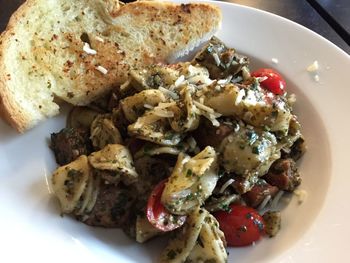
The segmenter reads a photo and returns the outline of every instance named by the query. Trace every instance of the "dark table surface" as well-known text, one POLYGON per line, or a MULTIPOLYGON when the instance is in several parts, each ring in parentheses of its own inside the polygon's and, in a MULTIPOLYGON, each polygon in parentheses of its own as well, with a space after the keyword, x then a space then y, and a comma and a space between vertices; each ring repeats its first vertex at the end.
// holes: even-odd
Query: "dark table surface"
POLYGON ((312 2, 310 2, 314 7, 319 12, 324 15, 324 16, 330 23, 346 41, 350 45, 350 0, 315 0, 312 2))
MULTIPOLYGON (((349 35, 350 31, 350 0, 226 0, 226 1, 243 5, 249 6, 267 11, 289 19, 298 23, 308 28, 321 35, 342 49, 350 55, 350 39, 349 35)), ((0 0, 0 31, 4 30, 10 16, 15 9, 24 1, 22 0, 0 0)))
MULTIPOLYGON (((349 54, 350 54, 350 46, 332 26, 318 11, 311 2, 313 0, 247 0, 227 0, 230 2, 248 6, 264 10, 281 16, 287 18, 304 26, 319 34, 335 44, 349 54)), ((338 14, 343 14, 343 9, 350 10, 350 0, 317 0, 320 2, 328 3, 328 6, 327 10, 334 10, 333 13, 336 18, 338 14), (342 2, 342 8, 338 8, 339 4, 338 2, 342 2)), ((343 27, 348 29, 350 33, 350 11, 347 17, 344 13, 342 20, 338 23, 343 23, 343 27)))

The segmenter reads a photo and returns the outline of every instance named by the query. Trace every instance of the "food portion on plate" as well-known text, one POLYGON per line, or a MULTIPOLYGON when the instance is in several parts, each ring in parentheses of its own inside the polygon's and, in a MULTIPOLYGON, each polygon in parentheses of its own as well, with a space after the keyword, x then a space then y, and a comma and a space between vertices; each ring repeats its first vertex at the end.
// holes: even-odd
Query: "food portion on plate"
POLYGON ((160 256, 160 262, 226 262, 228 257, 226 250, 227 246, 244 246, 253 244, 263 236, 275 236, 281 225, 281 214, 278 208, 279 200, 285 192, 292 192, 302 183, 296 163, 305 151, 305 144, 301 131, 301 126, 292 110, 296 97, 287 93, 288 87, 280 74, 272 69, 263 69, 253 72, 249 71, 249 60, 214 37, 194 57, 192 61, 172 64, 159 63, 132 68, 126 82, 117 86, 108 94, 84 107, 74 107, 68 116, 67 127, 51 135, 51 146, 60 167, 53 173, 52 182, 54 191, 61 204, 62 213, 72 215, 85 224, 96 226, 122 228, 127 235, 141 243, 161 235, 171 235, 170 242, 160 256))
POLYGON ((69 214, 87 225, 111 228, 122 228, 127 235, 141 243, 161 235, 172 235, 168 245, 160 256, 160 262, 227 262, 227 247, 252 245, 264 236, 275 237, 281 225, 281 213, 278 209, 279 200, 285 192, 292 192, 302 183, 296 163, 305 151, 305 144, 298 119, 292 111, 296 97, 287 93, 287 86, 282 76, 273 69, 261 69, 250 73, 248 59, 213 36, 221 22, 221 10, 213 5, 199 3, 177 4, 160 1, 141 1, 125 4, 117 0, 58 1, 28 0, 13 15, 7 28, 0 36, 0 110, 2 117, 20 132, 24 132, 47 118, 58 114, 60 102, 68 102, 74 106, 69 114, 66 127, 51 136, 51 146, 59 167, 53 172, 52 181, 53 190, 60 204, 62 214, 69 214), (176 60, 204 42, 208 42, 191 61, 172 63, 176 60))
POLYGON ((63 101, 80 106, 89 104, 97 98, 110 92, 112 88, 125 82, 131 69, 160 62, 167 62, 187 53, 195 47, 208 40, 219 29, 222 14, 217 6, 203 3, 177 4, 161 1, 139 1, 125 5, 118 0, 57 0, 53 1, 41 0, 27 0, 12 16, 6 30, 0 35, 0 111, 2 118, 20 132, 24 132, 42 121, 59 113, 59 104, 63 101))

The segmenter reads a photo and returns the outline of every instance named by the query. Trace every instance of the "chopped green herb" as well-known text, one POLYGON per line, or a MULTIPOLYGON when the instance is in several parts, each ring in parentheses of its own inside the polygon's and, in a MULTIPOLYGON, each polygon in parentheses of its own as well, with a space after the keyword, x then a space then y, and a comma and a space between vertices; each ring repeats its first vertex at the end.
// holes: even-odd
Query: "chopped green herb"
POLYGON ((192 176, 193 173, 191 169, 188 169, 186 173, 186 177, 188 177, 192 176))

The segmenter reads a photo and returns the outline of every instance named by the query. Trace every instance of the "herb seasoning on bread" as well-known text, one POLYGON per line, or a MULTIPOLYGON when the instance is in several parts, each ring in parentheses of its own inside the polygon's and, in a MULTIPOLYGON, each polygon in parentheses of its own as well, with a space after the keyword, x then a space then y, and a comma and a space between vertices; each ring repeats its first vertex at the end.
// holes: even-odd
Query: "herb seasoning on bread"
POLYGON ((141 1, 125 4, 117 0, 78 0, 74 1, 60 0, 27 0, 12 16, 6 30, 0 35, 0 111, 2 118, 20 132, 24 132, 42 121, 59 113, 59 101, 64 101, 74 105, 86 105, 107 93, 113 88, 126 81, 131 69, 143 65, 167 62, 187 53, 195 47, 206 41, 218 30, 221 20, 221 11, 213 5, 198 3, 184 5, 160 1, 141 1))

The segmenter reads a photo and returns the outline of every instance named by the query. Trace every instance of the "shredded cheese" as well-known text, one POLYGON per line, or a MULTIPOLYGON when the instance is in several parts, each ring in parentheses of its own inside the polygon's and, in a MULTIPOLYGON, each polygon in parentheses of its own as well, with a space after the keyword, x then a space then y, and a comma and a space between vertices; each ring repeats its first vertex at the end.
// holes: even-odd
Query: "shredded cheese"
POLYGON ((231 185, 234 181, 234 179, 230 178, 232 179, 227 180, 222 186, 219 191, 219 193, 223 193, 226 189, 227 187, 231 185))
POLYGON ((144 108, 151 109, 155 108, 151 105, 149 104, 147 104, 145 103, 144 106, 144 108))
POLYGON ((257 210, 259 211, 263 210, 271 199, 271 195, 267 195, 264 199, 260 204, 257 210))
POLYGON ((321 81, 320 80, 319 75, 317 74, 315 75, 314 76, 314 80, 317 82, 321 81))
POLYGON ((85 42, 83 47, 83 51, 87 53, 88 54, 92 55, 96 55, 97 53, 97 51, 93 49, 92 50, 89 44, 85 42))
POLYGON ((258 77, 255 79, 259 80, 257 81, 261 83, 262 82, 266 80, 267 79, 269 78, 266 76, 262 77, 258 77))
POLYGON ((319 64, 317 60, 315 60, 312 64, 307 67, 307 71, 310 72, 316 72, 319 68, 319 64))
POLYGON ((235 101, 235 105, 237 106, 242 100, 245 95, 245 91, 246 90, 242 89, 238 92, 238 94, 235 101))
POLYGON ((231 80, 233 76, 231 75, 230 74, 227 78, 218 80, 217 83, 217 84, 222 85, 228 84, 231 80))
POLYGON ((218 127, 220 126, 220 123, 215 119, 210 119, 211 123, 212 121, 213 126, 218 127))
POLYGON ((284 193, 284 191, 280 190, 273 199, 271 203, 271 209, 277 209, 277 206, 284 193))
POLYGON ((94 38, 100 42, 104 43, 104 39, 100 38, 102 37, 97 36, 94 38))
POLYGON ((280 63, 279 62, 277 58, 273 58, 271 59, 272 63, 276 64, 280 63))
POLYGON ((215 113, 215 111, 211 108, 205 105, 200 103, 201 102, 195 101, 193 101, 196 106, 200 109, 206 111, 210 113, 215 113))
POLYGON ((219 66, 221 63, 220 59, 217 53, 214 53, 212 54, 217 66, 219 66))
POLYGON ((273 99, 275 96, 273 93, 268 91, 266 94, 266 97, 270 98, 268 99, 273 99))
POLYGON ((307 192, 305 190, 299 189, 295 189, 297 190, 294 190, 293 194, 295 194, 297 196, 298 200, 298 204, 301 204, 306 200, 307 196, 307 192))
POLYGON ((176 93, 165 88, 160 86, 158 89, 162 92, 169 97, 170 97, 175 100, 179 99, 178 93, 177 95, 176 93))
POLYGON ((174 84, 176 88, 177 87, 178 87, 184 83, 185 79, 184 75, 181 75, 175 82, 174 84))
POLYGON ((99 66, 96 67, 96 71, 97 70, 103 74, 106 75, 108 72, 109 71, 105 68, 99 65, 99 66))
POLYGON ((152 113, 157 116, 159 117, 166 118, 170 118, 174 117, 174 113, 172 111, 168 110, 167 109, 167 108, 177 104, 174 102, 170 102, 172 103, 158 103, 160 104, 156 107, 154 109, 152 113))

